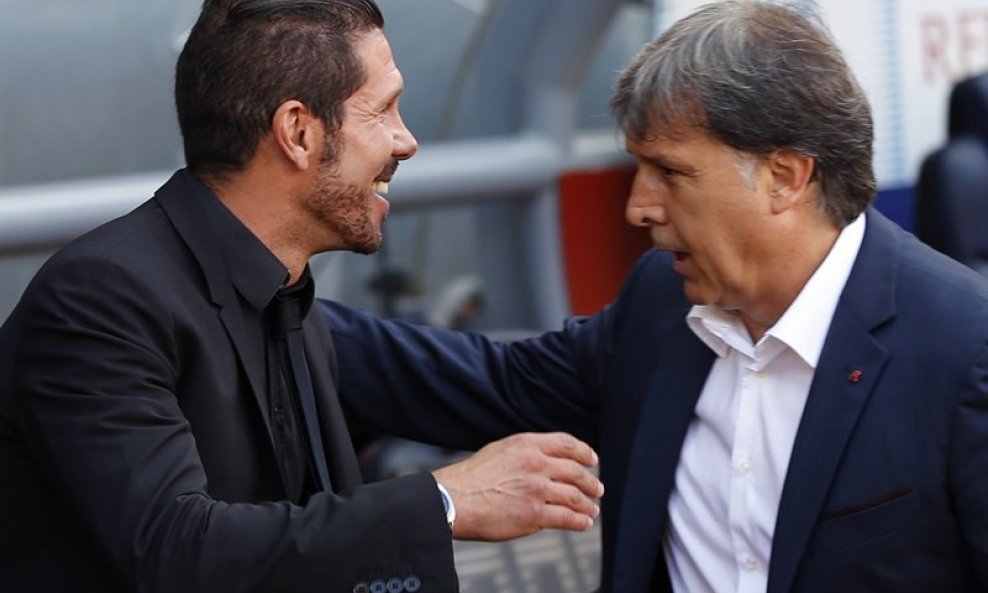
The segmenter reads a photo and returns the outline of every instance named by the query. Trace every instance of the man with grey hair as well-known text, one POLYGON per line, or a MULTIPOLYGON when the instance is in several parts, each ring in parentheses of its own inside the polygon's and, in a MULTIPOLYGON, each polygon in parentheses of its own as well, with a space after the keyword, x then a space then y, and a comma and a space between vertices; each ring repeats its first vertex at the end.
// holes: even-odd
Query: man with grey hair
POLYGON ((435 423, 404 423, 389 428, 416 439, 445 430, 446 444, 463 447, 518 429, 567 429, 598 448, 604 484, 602 590, 619 593, 686 592, 988 591, 988 286, 980 276, 922 244, 871 207, 876 185, 872 168, 872 122, 868 102, 820 20, 790 5, 730 0, 701 7, 648 44, 621 75, 611 103, 638 169, 626 210, 630 224, 649 227, 655 246, 631 272, 617 300, 595 316, 569 320, 562 330, 505 346, 464 334, 417 329, 325 304, 339 352, 345 404, 356 418, 368 418, 398 384, 409 412, 435 423))

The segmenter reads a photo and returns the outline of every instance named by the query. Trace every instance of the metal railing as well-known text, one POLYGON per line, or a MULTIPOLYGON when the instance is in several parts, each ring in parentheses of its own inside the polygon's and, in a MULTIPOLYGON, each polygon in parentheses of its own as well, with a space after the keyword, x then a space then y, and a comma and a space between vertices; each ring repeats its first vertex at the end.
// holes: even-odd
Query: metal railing
MULTIPOLYGON (((613 166, 625 161, 612 131, 581 135, 568 149, 543 136, 531 135, 425 145, 413 159, 401 165, 388 198, 396 209, 491 199, 529 197, 554 183, 565 170, 613 166)), ((0 256, 55 248, 103 222, 125 213, 147 199, 171 174, 171 170, 143 174, 89 179, 0 189, 0 256)))

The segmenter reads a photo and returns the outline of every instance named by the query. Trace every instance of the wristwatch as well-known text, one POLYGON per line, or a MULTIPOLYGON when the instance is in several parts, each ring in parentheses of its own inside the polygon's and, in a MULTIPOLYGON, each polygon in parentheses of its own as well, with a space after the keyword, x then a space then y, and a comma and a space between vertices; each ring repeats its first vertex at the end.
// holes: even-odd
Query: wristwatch
POLYGON ((437 486, 440 494, 446 515, 447 523, 450 530, 452 532, 456 516, 456 510, 452 498, 446 488, 441 484, 437 482, 437 486))

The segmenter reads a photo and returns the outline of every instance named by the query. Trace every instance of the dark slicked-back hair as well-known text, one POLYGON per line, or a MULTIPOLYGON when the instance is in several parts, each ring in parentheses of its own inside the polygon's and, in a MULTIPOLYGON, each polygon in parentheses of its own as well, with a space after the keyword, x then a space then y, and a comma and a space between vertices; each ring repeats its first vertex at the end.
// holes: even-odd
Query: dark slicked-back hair
POLYGON ((755 0, 730 0, 707 5, 681 20, 644 47, 619 77, 610 105, 627 137, 640 141, 650 132, 675 138, 684 129, 701 129, 738 151, 762 157, 781 147, 815 157, 814 179, 820 180, 823 195, 821 209, 840 228, 854 219, 874 198, 876 185, 872 164, 873 125, 868 101, 821 20, 815 15, 792 6, 755 0))
POLYGON ((323 121, 328 134, 334 135, 341 127, 344 101, 363 84, 366 77, 362 63, 351 47, 355 36, 383 26, 383 16, 373 0, 206 0, 179 58, 176 71, 175 98, 187 165, 200 176, 218 178, 243 170, 262 138, 269 130, 275 110, 286 100, 298 99, 323 121))

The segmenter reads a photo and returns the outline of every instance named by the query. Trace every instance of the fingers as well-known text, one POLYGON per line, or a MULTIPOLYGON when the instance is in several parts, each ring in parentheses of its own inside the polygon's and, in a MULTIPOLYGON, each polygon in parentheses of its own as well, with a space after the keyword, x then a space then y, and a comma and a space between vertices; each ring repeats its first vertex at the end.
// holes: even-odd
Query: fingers
MULTIPOLYGON (((574 485, 586 496, 598 498, 604 494, 604 487, 597 477, 588 471, 587 468, 596 466, 598 459, 596 454, 589 445, 566 433, 526 433, 509 437, 505 442, 515 439, 523 446, 535 447, 545 455, 545 468, 534 468, 553 480, 574 485)), ((532 460, 536 463, 542 460, 532 460)))
POLYGON ((556 433, 528 433, 515 436, 534 440, 544 453, 553 457, 568 458, 588 467, 597 465, 598 456, 590 446, 569 434, 558 432, 556 433))
POLYGON ((554 528, 582 531, 590 528, 600 511, 595 499, 603 494, 603 485, 591 470, 598 459, 592 448, 572 436, 562 433, 529 433, 515 435, 490 444, 465 460, 433 472, 437 480, 449 491, 457 510, 457 519, 454 525, 454 538, 498 541, 526 535, 544 528, 554 528))
POLYGON ((545 472, 548 478, 556 482, 574 485, 584 497, 600 498, 604 492, 604 486, 600 480, 585 467, 573 461, 564 459, 550 459, 547 464, 545 472))
POLYGON ((561 529, 572 531, 586 531, 593 527, 593 520, 586 515, 575 512, 566 507, 546 504, 541 513, 540 528, 561 529))
MULTIPOLYGON (((568 484, 550 481, 546 483, 542 496, 546 507, 542 512, 558 513, 557 509, 569 512, 563 513, 567 516, 577 515, 581 518, 580 523, 586 523, 588 527, 592 525, 593 521, 599 514, 599 507, 593 499, 589 498, 580 490, 568 484)), ((543 520, 539 522, 541 527, 560 527, 553 524, 548 524, 543 520)))
POLYGON ((508 455, 516 455, 523 460, 524 469, 523 473, 575 486, 584 496, 598 498, 604 494, 604 486, 600 481, 589 469, 597 464, 597 455, 589 445, 566 433, 524 433, 512 436, 492 444, 489 453, 503 458, 508 455))

